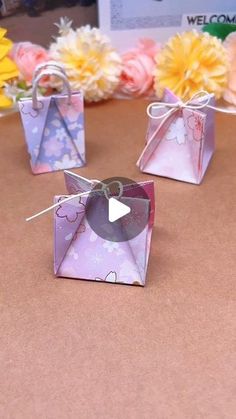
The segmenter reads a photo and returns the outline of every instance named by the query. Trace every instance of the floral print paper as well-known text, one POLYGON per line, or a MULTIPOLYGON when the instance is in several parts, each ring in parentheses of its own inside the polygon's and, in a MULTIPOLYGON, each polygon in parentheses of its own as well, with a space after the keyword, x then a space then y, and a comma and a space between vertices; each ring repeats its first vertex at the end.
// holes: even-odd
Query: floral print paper
POLYGON ((68 103, 68 98, 63 95, 55 96, 48 98, 40 98, 39 103, 39 110, 32 109, 32 103, 30 99, 20 101, 19 106, 25 133, 26 141, 31 159, 31 164, 32 170, 35 174, 84 166, 85 162, 84 125, 83 104, 83 100, 80 93, 73 93, 70 106, 68 103))

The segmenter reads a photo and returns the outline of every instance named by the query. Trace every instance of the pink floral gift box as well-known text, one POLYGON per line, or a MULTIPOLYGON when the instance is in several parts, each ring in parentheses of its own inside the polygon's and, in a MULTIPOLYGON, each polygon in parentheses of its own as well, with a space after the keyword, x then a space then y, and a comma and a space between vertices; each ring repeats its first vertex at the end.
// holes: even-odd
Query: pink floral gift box
MULTIPOLYGON (((148 216, 147 218, 148 222, 139 234, 131 239, 117 242, 103 238, 92 229, 87 217, 85 209, 87 203, 88 195, 92 187, 91 181, 81 177, 71 172, 65 171, 65 178, 68 192, 75 197, 66 203, 64 200, 68 198, 64 196, 55 196, 55 203, 59 205, 55 208, 54 219, 54 271, 56 276, 61 277, 65 277, 95 281, 127 284, 144 286, 146 278, 154 219, 154 181, 141 182, 124 186, 123 199, 128 200, 131 207, 133 201, 138 201, 139 208, 143 211, 147 211, 148 216), (147 199, 139 199, 139 193, 141 187, 147 196, 147 199), (77 197, 81 193, 86 195, 77 197)), ((98 203, 92 206, 92 213, 97 217, 99 223, 99 212, 104 210, 98 203)), ((121 221, 118 228, 124 228, 125 222, 121 221)), ((138 212, 134 211, 135 217, 138 212)), ((127 218, 123 216, 123 221, 127 218)))
POLYGON ((136 165, 144 172, 191 183, 200 184, 206 171, 215 149, 214 140, 214 116, 215 110, 214 106, 215 100, 212 94, 195 95, 190 101, 184 103, 170 91, 166 89, 163 102, 155 102, 148 107, 149 123, 147 133, 147 140, 146 145, 136 165))
POLYGON ((85 162, 84 116, 84 112, 83 97, 81 92, 71 92, 69 85, 65 77, 64 73, 54 68, 53 71, 49 70, 43 70, 35 78, 32 98, 25 98, 19 101, 19 108, 25 133, 25 139, 30 157, 32 172, 36 174, 84 166, 85 162), (41 77, 50 75, 54 74, 63 79, 68 89, 68 93, 63 93, 47 97, 36 97, 36 87, 41 77))

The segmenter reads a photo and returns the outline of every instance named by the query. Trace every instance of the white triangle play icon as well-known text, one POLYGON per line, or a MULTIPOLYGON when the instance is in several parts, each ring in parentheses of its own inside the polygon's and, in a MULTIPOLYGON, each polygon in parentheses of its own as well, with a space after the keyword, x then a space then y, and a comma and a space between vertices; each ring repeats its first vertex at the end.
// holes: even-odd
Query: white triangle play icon
POLYGON ((108 218, 110 222, 114 222, 119 219, 131 212, 131 208, 114 198, 109 198, 108 214, 108 218))

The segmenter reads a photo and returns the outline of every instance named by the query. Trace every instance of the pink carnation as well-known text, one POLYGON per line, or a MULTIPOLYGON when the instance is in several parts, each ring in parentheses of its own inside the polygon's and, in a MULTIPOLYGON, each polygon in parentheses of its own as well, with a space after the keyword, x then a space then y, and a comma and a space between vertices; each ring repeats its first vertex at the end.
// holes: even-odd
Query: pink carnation
POLYGON ((145 95, 149 95, 152 93, 153 85, 153 74, 155 67, 155 58, 160 48, 153 40, 149 39, 141 39, 138 44, 137 48, 134 49, 127 52, 122 55, 122 66, 123 66, 120 78, 120 83, 118 88, 118 92, 125 95, 136 97, 145 95))
MULTIPOLYGON (((30 42, 22 42, 14 44, 13 48, 11 52, 11 57, 16 64, 19 70, 22 79, 26 81, 29 84, 31 84, 35 69, 37 65, 45 62, 49 60, 49 54, 46 49, 38 45, 34 44, 30 42)), ((44 83, 40 83, 41 85, 44 83)))

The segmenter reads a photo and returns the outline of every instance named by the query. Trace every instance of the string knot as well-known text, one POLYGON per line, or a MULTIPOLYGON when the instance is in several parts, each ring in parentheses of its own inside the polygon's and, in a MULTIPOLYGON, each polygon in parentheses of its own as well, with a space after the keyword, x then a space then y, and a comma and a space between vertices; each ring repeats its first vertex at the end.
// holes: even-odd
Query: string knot
POLYGON ((211 108, 215 108, 209 105, 212 95, 206 91, 202 90, 197 92, 189 99, 185 101, 179 100, 173 103, 169 102, 154 102, 148 105, 147 110, 147 115, 152 119, 161 119, 167 117, 171 114, 179 110, 185 109, 198 110, 202 109, 206 107, 211 108), (164 112, 158 115, 154 115, 152 112, 156 110, 164 110, 164 112))

